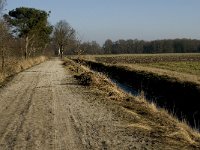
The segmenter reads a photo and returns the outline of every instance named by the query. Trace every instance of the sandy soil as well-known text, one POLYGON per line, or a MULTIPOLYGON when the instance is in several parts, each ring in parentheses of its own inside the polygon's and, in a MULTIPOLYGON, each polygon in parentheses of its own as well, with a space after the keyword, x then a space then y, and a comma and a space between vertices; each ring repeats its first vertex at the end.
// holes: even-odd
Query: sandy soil
MULTIPOLYGON (((129 111, 111 101, 107 101, 99 95, 95 95, 90 89, 79 86, 72 76, 62 66, 62 61, 55 59, 46 62, 20 73, 10 82, 3 88, 0 89, 0 150, 25 150, 23 149, 32 150, 59 150, 104 149, 155 149, 175 149, 178 147, 171 145, 163 145, 159 138, 155 139, 150 138, 151 136, 148 132, 145 134, 139 130, 134 130, 134 118, 129 111)), ((180 149, 187 149, 185 146, 180 149)))

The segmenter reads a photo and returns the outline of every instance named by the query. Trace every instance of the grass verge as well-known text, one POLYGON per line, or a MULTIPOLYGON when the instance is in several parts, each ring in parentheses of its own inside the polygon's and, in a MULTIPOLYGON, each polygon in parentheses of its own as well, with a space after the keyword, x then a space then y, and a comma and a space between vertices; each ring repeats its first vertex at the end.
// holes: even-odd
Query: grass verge
POLYGON ((47 57, 44 56, 40 56, 40 57, 25 59, 27 60, 23 59, 11 59, 7 61, 6 66, 4 70, 5 71, 0 70, 0 86, 4 84, 9 78, 10 77, 20 72, 33 66, 45 61, 46 59, 47 61, 47 57))

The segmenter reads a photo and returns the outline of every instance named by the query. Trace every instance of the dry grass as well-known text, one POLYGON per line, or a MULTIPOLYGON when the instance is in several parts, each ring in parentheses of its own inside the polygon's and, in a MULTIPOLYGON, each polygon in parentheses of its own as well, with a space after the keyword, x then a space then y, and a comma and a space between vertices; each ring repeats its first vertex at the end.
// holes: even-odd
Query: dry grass
POLYGON ((0 70, 0 83, 4 82, 6 78, 11 76, 22 71, 31 67, 34 65, 38 64, 45 61, 48 58, 44 56, 39 56, 41 57, 32 58, 26 59, 28 60, 22 59, 18 59, 14 58, 7 60, 6 59, 6 63, 4 71, 0 70))
POLYGON ((70 60, 66 60, 67 62, 67 68, 71 70, 73 74, 77 74, 76 69, 79 66, 81 73, 89 71, 91 76, 92 76, 93 82, 89 88, 92 90, 99 91, 99 94, 109 100, 113 100, 121 106, 121 110, 119 110, 119 116, 125 116, 125 118, 132 118, 129 123, 122 125, 138 133, 143 135, 147 135, 154 139, 158 142, 163 142, 160 144, 173 145, 177 148, 182 147, 189 150, 192 146, 194 149, 200 149, 200 136, 199 132, 195 130, 190 127, 184 122, 179 121, 177 118, 168 113, 165 109, 157 107, 155 103, 150 103, 146 101, 143 95, 136 97, 130 95, 125 93, 114 84, 104 75, 91 71, 87 68, 83 66, 77 64, 70 60))
POLYGON ((94 76, 93 77, 92 72, 86 72, 76 75, 73 76, 78 80, 80 85, 89 86, 93 85, 91 84, 96 84, 96 82, 94 76))
POLYGON ((138 118, 137 123, 131 124, 129 125, 133 128, 138 128, 134 130, 140 130, 141 133, 143 129, 143 132, 149 132, 151 133, 153 138, 157 136, 166 142, 171 143, 175 143, 179 140, 181 144, 182 143, 196 146, 200 148, 200 136, 199 132, 191 128, 184 122, 182 122, 177 119, 173 116, 171 115, 164 109, 157 107, 156 104, 147 102, 146 100, 139 96, 135 98, 132 102, 128 102, 128 103, 125 101, 122 103, 123 107, 127 109, 126 111, 133 111, 136 119, 137 118, 138 118))
MULTIPOLYGON (((118 88, 116 84, 115 84, 107 78, 104 74, 98 73, 95 72, 90 70, 88 67, 78 64, 71 60, 67 59, 66 59, 64 64, 67 68, 67 69, 71 71, 72 74, 74 74, 75 78, 79 80, 79 83, 83 85, 81 80, 83 79, 89 80, 88 82, 91 84, 86 84, 87 86, 89 85, 93 87, 97 87, 106 94, 106 96, 110 97, 112 99, 119 99, 120 96, 121 98, 125 96, 125 93, 118 88)), ((84 83, 86 82, 84 81, 83 81, 84 83)))

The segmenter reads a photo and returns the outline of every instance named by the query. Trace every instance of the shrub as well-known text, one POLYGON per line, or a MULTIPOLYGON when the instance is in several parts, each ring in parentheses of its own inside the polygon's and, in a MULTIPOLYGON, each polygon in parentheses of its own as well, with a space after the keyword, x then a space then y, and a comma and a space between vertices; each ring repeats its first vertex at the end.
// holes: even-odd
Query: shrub
POLYGON ((89 86, 93 84, 94 82, 94 78, 91 72, 85 72, 83 73, 79 74, 81 75, 74 75, 74 76, 78 81, 80 85, 89 86))

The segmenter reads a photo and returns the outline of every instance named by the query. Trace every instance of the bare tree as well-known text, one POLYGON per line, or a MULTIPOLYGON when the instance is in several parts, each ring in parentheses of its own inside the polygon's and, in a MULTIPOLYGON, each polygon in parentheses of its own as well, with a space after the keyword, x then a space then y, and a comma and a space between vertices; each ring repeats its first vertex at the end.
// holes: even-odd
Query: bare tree
POLYGON ((66 46, 68 46, 70 41, 75 39, 75 30, 64 20, 59 21, 57 24, 56 24, 54 29, 53 38, 55 42, 58 47, 59 51, 58 53, 61 57, 61 58, 63 57, 63 53, 66 46))
POLYGON ((75 49, 74 53, 75 51, 75 53, 78 57, 79 60, 80 58, 80 57, 84 52, 84 51, 81 47, 81 40, 77 38, 76 40, 75 47, 76 45, 75 49))

